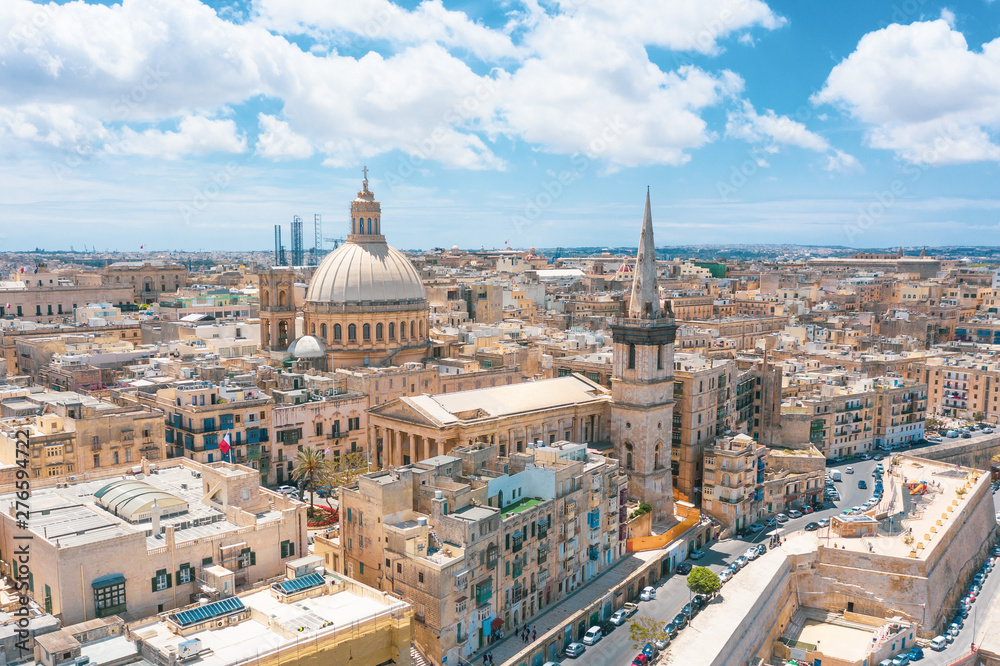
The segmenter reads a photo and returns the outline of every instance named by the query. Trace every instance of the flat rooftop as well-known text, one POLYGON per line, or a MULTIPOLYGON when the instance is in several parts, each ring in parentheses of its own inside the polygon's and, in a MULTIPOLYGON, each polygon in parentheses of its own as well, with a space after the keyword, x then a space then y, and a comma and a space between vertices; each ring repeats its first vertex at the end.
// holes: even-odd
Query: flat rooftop
POLYGON ((813 645, 827 656, 851 662, 859 662, 866 658, 872 643, 873 631, 812 620, 806 620, 802 627, 791 636, 787 636, 799 642, 813 645))
POLYGON ((172 633, 165 620, 136 628, 136 634, 163 655, 183 641, 198 638, 206 649, 197 662, 200 666, 224 666, 251 661, 270 652, 315 639, 318 634, 347 627, 377 616, 403 610, 409 605, 400 600, 389 602, 356 593, 350 590, 341 590, 326 595, 305 598, 290 604, 283 603, 272 595, 268 588, 240 598, 244 605, 253 611, 250 618, 234 625, 200 631, 181 636, 172 633), (332 627, 322 627, 325 622, 332 623, 332 627))

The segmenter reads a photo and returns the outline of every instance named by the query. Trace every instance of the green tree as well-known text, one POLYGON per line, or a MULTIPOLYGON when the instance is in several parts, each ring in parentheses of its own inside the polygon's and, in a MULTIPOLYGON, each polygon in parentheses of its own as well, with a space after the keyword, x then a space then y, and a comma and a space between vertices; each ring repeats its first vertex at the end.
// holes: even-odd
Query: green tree
POLYGON ((364 452, 354 451, 330 461, 325 480, 333 491, 339 493, 340 487, 352 485, 357 478, 368 471, 368 463, 364 452))
POLYGON ((647 644, 651 644, 661 640, 669 640, 669 635, 664 629, 664 623, 651 617, 644 616, 631 619, 629 623, 630 639, 635 650, 640 650, 647 644))
POLYGON ((983 411, 978 411, 973 414, 973 420, 977 422, 981 422, 985 419, 985 415, 983 411))
POLYGON ((292 477, 297 481, 302 491, 310 493, 310 513, 314 510, 315 491, 328 475, 329 463, 322 452, 306 447, 297 454, 295 467, 292 472, 292 477))
POLYGON ((695 566, 687 578, 687 585, 690 590, 697 594, 703 594, 707 596, 711 596, 718 592, 722 585, 718 575, 707 568, 702 566, 695 566))
POLYGON ((942 421, 938 419, 932 417, 928 417, 925 421, 925 431, 939 431, 944 425, 942 421))

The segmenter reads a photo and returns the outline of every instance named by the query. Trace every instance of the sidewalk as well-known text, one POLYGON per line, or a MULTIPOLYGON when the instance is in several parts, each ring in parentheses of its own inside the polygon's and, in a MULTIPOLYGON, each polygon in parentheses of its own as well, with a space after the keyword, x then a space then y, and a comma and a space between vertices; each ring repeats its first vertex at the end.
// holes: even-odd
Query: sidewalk
MULTIPOLYGON (((628 578, 631 574, 651 560, 661 557, 668 548, 658 550, 627 553, 625 557, 612 567, 599 574, 562 600, 551 605, 541 613, 528 620, 528 624, 536 630, 539 640, 549 631, 583 608, 609 594, 611 589, 628 578)), ((463 665, 481 666, 485 653, 492 652, 494 663, 499 665, 504 663, 532 644, 530 638, 526 644, 518 635, 507 635, 501 640, 490 645, 462 661, 463 665)))

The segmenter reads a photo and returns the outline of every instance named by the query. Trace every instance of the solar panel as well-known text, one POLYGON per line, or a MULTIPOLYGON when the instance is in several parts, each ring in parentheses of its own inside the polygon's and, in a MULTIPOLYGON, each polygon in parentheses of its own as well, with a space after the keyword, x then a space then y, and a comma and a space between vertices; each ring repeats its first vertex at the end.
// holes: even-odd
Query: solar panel
POLYGON ((229 615, 244 610, 245 606, 239 598, 232 597, 202 606, 176 613, 176 623, 182 627, 186 627, 201 623, 214 618, 229 615))
POLYGON ((289 594, 325 585, 325 580, 323 576, 315 572, 283 582, 278 584, 281 589, 285 594, 289 594))

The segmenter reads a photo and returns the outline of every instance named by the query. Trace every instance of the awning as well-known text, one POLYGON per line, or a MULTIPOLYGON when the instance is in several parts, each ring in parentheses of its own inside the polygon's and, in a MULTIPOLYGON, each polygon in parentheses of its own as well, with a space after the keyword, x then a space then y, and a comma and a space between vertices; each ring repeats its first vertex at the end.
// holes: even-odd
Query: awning
POLYGON ((494 618, 491 623, 491 630, 495 631, 503 626, 504 622, 503 618, 494 618))
POLYGON ((93 589, 100 589, 127 582, 123 574, 110 574, 108 575, 102 576, 93 580, 91 584, 93 589))

